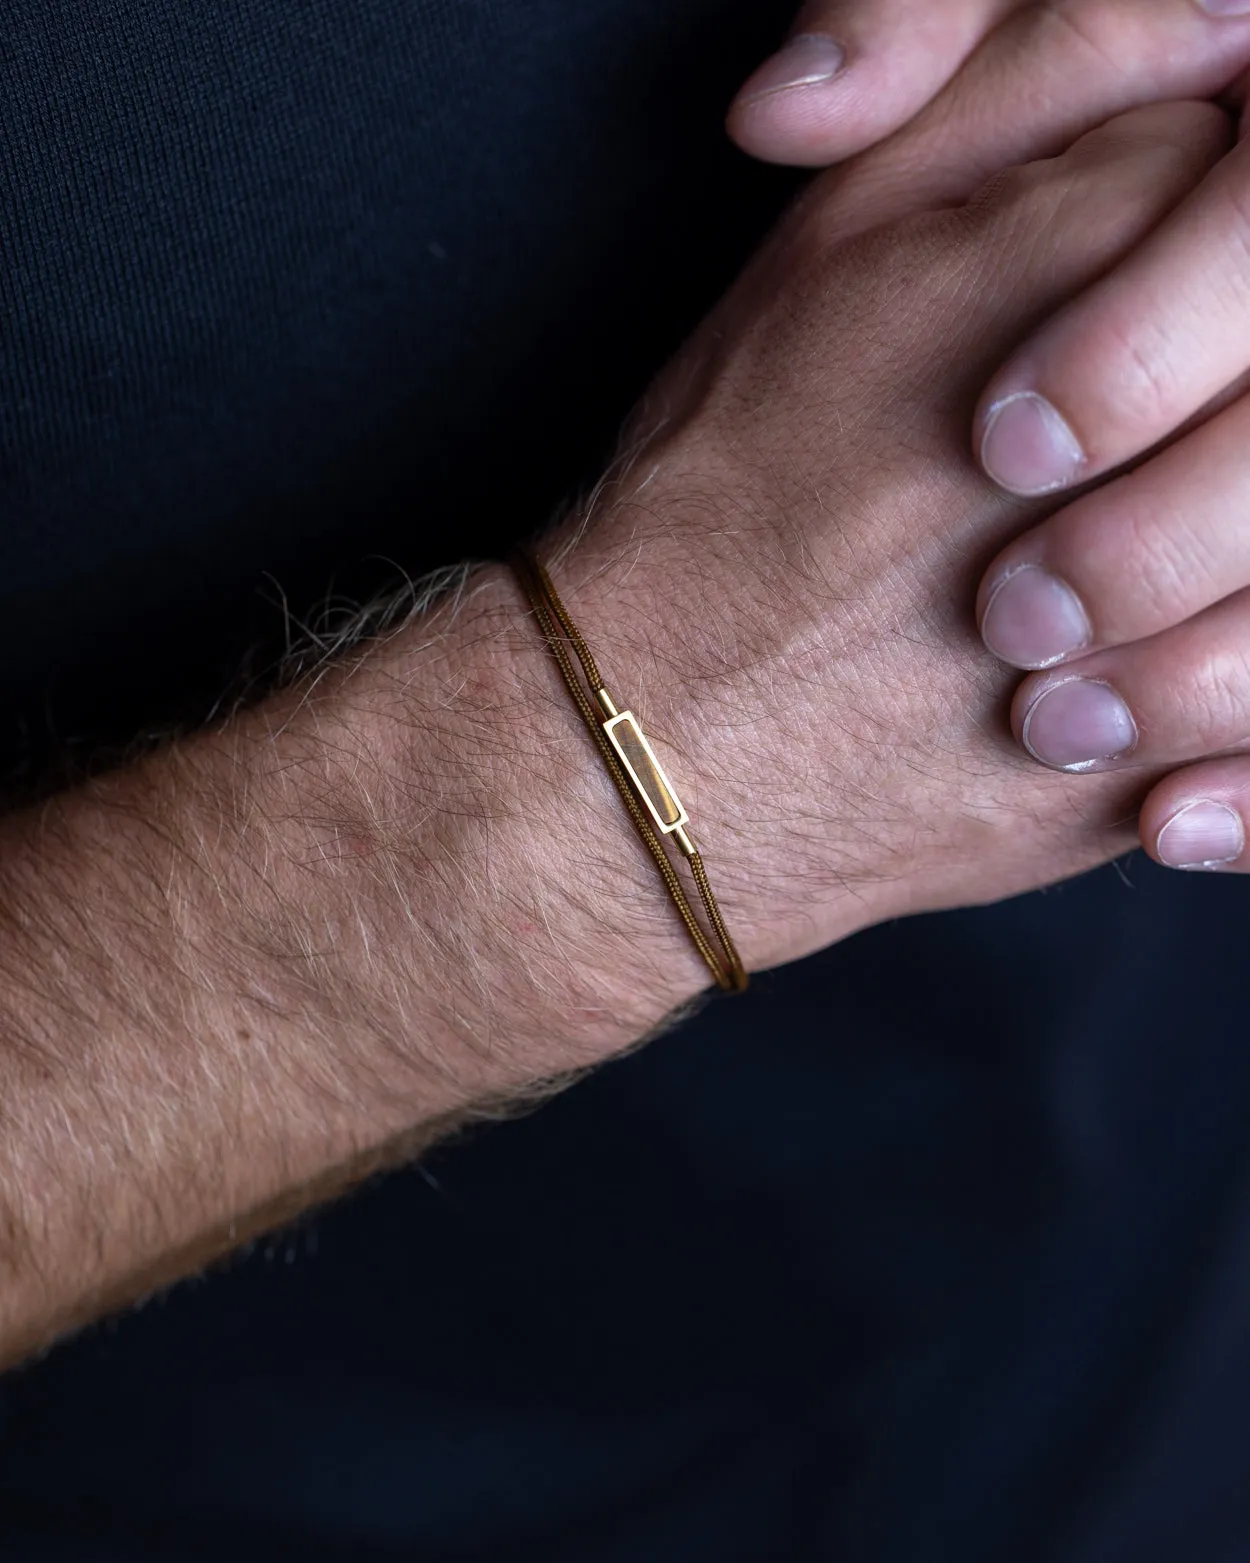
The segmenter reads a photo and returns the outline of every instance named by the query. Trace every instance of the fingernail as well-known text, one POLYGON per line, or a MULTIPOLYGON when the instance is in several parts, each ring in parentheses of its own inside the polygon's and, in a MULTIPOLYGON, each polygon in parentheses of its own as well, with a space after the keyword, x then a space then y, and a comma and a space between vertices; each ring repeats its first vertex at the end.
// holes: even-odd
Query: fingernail
POLYGON ((1208 800, 1198 800, 1180 810, 1163 827, 1157 839, 1156 850, 1162 862, 1172 868, 1192 870, 1211 870, 1233 863, 1242 856, 1246 845, 1245 828, 1239 815, 1226 805, 1208 800))
POLYGON ((1009 493, 1030 497, 1062 489, 1074 483, 1085 461, 1084 453, 1066 421, 1046 399, 1032 391, 1014 394, 993 405, 989 411, 981 449, 981 464, 990 478, 1009 493))
POLYGON ((763 63, 745 84, 738 95, 738 104, 746 104, 782 91, 822 84, 835 77, 845 64, 845 51, 832 39, 824 35, 806 34, 793 37, 776 53, 763 63))
POLYGON ((1137 745, 1138 729, 1126 704, 1108 684, 1090 679, 1074 678, 1047 688, 1026 713, 1021 737, 1028 752, 1045 765, 1067 771, 1084 771, 1129 753, 1137 745))
POLYGON ((1199 7, 1214 16, 1235 16, 1250 15, 1250 0, 1198 0, 1199 7))
POLYGON ((1092 637, 1090 622, 1078 597, 1063 581, 1037 566, 1024 566, 1007 575, 993 591, 982 620, 981 635, 990 652, 1009 664, 1026 669, 1045 669, 1088 645, 1092 637))

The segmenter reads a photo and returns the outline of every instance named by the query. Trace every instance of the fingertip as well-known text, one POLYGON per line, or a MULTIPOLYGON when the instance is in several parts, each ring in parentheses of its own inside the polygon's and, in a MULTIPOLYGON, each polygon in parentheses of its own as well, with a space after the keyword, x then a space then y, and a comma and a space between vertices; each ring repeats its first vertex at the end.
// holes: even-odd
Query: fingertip
POLYGON ((1202 762, 1168 776, 1155 787, 1142 806, 1139 824, 1142 845, 1152 859, 1161 866, 1187 872, 1228 873, 1250 873, 1250 759, 1237 756, 1202 762))
POLYGON ((1035 389, 993 392, 986 396, 977 417, 974 439, 978 460, 983 472, 998 488, 1016 497, 1033 498, 1067 490, 1079 482, 1087 464, 1087 456, 1071 425, 1055 405, 1035 389))
POLYGON ((936 97, 1003 13, 1018 0, 945 0, 936 8, 930 0, 805 0, 796 33, 745 82, 726 116, 729 135, 743 151, 762 160, 799 167, 825 167, 864 151, 894 133, 936 97))
POLYGON ((1172 811, 1154 833, 1152 856, 1163 866, 1185 871, 1211 872, 1232 870, 1246 852, 1246 827, 1240 812, 1222 800, 1197 798, 1172 811))
POLYGON ((804 33, 791 38, 780 50, 763 63, 741 88, 727 114, 728 135, 743 151, 760 160, 792 166, 818 167, 847 155, 844 127, 838 123, 845 95, 842 89, 847 63, 847 51, 836 39, 822 33, 804 33))
POLYGON ((846 52, 842 45, 830 36, 822 33, 802 33, 790 38, 779 50, 763 62, 738 92, 736 104, 750 106, 787 93, 827 85, 842 72, 846 64, 846 52))
POLYGON ((992 573, 983 581, 978 598, 978 621, 983 642, 988 652, 1007 665, 1025 671, 1046 671, 1089 649, 1094 637, 1088 612, 1073 588, 1039 561, 1025 559, 992 573))

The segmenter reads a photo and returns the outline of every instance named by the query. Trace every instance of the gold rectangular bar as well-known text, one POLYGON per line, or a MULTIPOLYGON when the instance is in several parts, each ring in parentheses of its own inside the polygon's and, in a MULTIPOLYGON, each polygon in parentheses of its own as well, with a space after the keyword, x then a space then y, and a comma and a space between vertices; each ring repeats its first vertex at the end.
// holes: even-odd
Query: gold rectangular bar
POLYGON ((661 833, 672 834, 689 823, 688 817, 631 711, 624 711, 603 724, 604 730, 661 833))

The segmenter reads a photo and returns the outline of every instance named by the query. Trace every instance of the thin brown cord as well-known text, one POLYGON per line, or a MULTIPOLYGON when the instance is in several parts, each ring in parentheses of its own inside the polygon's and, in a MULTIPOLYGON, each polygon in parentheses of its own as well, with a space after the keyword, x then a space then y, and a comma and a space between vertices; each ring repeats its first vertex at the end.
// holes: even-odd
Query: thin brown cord
POLYGON ((686 854, 707 916, 721 948, 719 953, 697 918, 674 865, 604 729, 603 716, 577 675, 567 647, 571 644, 592 692, 605 688, 596 662, 569 615, 544 565, 527 550, 517 549, 510 558, 512 566, 532 605, 537 623, 579 711, 636 828, 653 859, 679 915, 697 949, 721 989, 732 992, 745 991, 749 979, 743 963, 724 922, 698 850, 686 854))

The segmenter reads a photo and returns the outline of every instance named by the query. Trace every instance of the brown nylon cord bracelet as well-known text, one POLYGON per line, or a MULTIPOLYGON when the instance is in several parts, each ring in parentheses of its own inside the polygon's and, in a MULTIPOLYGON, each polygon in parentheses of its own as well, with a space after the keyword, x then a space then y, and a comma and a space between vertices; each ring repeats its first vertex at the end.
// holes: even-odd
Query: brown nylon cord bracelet
POLYGON ((619 710, 605 687, 593 657, 571 619, 544 565, 526 549, 517 549, 510 557, 511 566, 531 603, 538 625, 634 824, 651 855, 686 928, 719 987, 728 992, 744 992, 750 979, 725 925, 699 853, 686 830, 689 820, 632 712, 619 710), (689 864, 719 950, 700 923, 661 838, 672 837, 689 864), (590 693, 578 678, 568 647, 576 653, 590 693))

